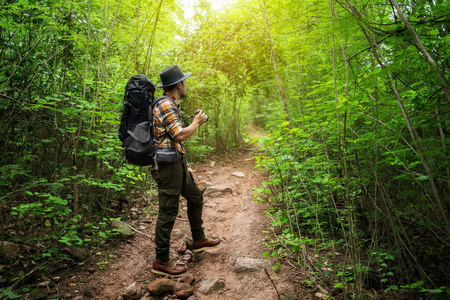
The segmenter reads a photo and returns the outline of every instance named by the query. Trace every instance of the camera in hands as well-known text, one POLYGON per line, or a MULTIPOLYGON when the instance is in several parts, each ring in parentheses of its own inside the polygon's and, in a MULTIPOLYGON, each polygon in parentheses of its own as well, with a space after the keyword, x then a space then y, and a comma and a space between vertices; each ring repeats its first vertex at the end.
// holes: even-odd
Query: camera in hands
MULTIPOLYGON (((204 114, 205 123, 206 121, 207 123, 209 119, 208 115, 204 114)), ((197 110, 194 115, 194 116, 198 114, 199 112, 199 110, 197 110)))

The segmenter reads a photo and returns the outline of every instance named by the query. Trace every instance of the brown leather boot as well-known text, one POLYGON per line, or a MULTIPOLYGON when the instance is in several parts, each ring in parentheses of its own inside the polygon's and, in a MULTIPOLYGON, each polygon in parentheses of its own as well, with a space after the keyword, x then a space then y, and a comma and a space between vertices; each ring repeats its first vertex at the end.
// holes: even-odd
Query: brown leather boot
POLYGON ((171 277, 181 277, 181 275, 187 271, 187 268, 180 266, 174 266, 169 262, 160 263, 155 260, 152 267, 152 272, 153 272, 160 275, 165 275, 171 277))
POLYGON ((220 242, 220 240, 218 239, 212 239, 204 238, 204 239, 193 241, 193 252, 201 252, 208 249, 214 248, 219 246, 220 242))

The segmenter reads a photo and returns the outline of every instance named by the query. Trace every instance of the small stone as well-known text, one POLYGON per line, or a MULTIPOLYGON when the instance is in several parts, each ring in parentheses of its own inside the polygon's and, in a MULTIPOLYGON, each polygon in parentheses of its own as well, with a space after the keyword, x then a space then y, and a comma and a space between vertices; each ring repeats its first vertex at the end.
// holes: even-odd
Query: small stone
POLYGON ((183 238, 185 234, 183 230, 173 230, 171 234, 172 238, 177 239, 183 238))
POLYGON ((92 286, 85 288, 85 289, 83 293, 85 297, 89 298, 93 298, 98 296, 99 294, 97 288, 93 286, 92 286))
POLYGON ((156 298, 155 296, 151 296, 149 292, 146 292, 142 297, 140 300, 151 300, 156 298))
POLYGON ((260 269, 262 269, 266 267, 270 267, 270 262, 267 260, 250 258, 238 257, 235 264, 234 271, 235 272, 237 273, 242 272, 251 272, 256 271, 260 269))
POLYGON ((82 300, 86 299, 82 296, 77 296, 72 299, 74 300, 82 300))
POLYGON ((232 194, 233 192, 233 190, 229 187, 216 187, 210 186, 212 187, 208 187, 204 193, 204 196, 207 196, 211 198, 217 198, 225 196, 227 194, 232 194))
POLYGON ((170 280, 166 278, 161 278, 150 283, 147 287, 150 293, 157 296, 165 292, 172 292, 174 287, 173 281, 170 280))
POLYGON ((214 167, 216 162, 215 161, 211 161, 210 163, 210 167, 214 167))
POLYGON ((88 251, 85 249, 79 248, 72 245, 67 245, 60 251, 63 253, 68 255, 72 258, 77 261, 83 261, 88 255, 88 251))
POLYGON ((208 295, 216 291, 225 287, 225 283, 223 280, 214 278, 212 278, 201 282, 199 289, 199 291, 206 295, 208 295))
POLYGON ((132 283, 132 284, 127 287, 124 294, 123 295, 123 299, 126 300, 137 300, 141 298, 142 292, 142 288, 135 282, 132 283))
POLYGON ((183 255, 182 259, 187 262, 192 262, 192 260, 193 260, 191 255, 183 255))
POLYGON ((179 283, 175 283, 174 288, 174 293, 177 297, 182 298, 187 298, 193 294, 194 292, 194 288, 191 286, 181 282, 179 283))
POLYGON ((245 174, 241 172, 233 172, 232 175, 233 176, 240 178, 246 177, 245 176, 245 174))
POLYGON ((39 287, 47 287, 50 283, 50 281, 44 281, 46 282, 41 282, 36 285, 39 287))
POLYGON ((186 249, 187 249, 186 242, 185 240, 180 240, 177 245, 177 251, 180 255, 181 254, 185 253, 186 249))
POLYGON ((321 299, 327 299, 328 298, 325 294, 318 292, 314 294, 316 295, 315 296, 321 299))
POLYGON ((111 221, 111 225, 114 229, 118 229, 121 233, 123 237, 128 238, 134 237, 135 236, 135 232, 134 232, 129 224, 125 222, 116 220, 111 221))
POLYGON ((195 280, 192 276, 187 273, 185 273, 180 277, 180 281, 188 285, 191 285, 194 281, 195 280))
POLYGON ((4 241, 0 241, 0 256, 7 259, 12 260, 17 259, 19 255, 20 251, 20 247, 16 244, 10 242, 4 241))
POLYGON ((156 258, 156 256, 155 252, 151 252, 148 256, 148 260, 153 263, 153 262, 156 258))
POLYGON ((197 252, 199 253, 194 253, 193 257, 192 258, 192 262, 199 262, 203 260, 204 258, 204 253, 206 252, 197 252))
POLYGON ((187 249, 186 252, 187 253, 188 249, 190 251, 194 250, 193 249, 193 242, 192 238, 188 237, 187 239, 186 237, 186 241, 185 239, 187 249))

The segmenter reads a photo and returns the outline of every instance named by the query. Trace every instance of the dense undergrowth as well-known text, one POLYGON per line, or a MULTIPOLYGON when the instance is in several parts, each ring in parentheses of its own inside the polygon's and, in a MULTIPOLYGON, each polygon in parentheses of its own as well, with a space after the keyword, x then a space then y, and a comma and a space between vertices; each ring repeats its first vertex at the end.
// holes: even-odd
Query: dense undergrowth
POLYGON ((242 145, 245 125, 254 124, 266 128, 270 135, 260 140, 267 154, 257 158, 257 164, 271 175, 257 193, 272 204, 271 215, 278 237, 271 242, 278 256, 295 260, 299 268, 307 268, 311 276, 304 278, 305 285, 326 286, 331 298, 365 298, 372 294, 393 298, 397 296, 447 299, 449 294, 450 178, 448 145, 450 28, 449 1, 351 1, 235 0, 218 13, 207 0, 195 2, 193 16, 186 20, 178 1, 57 0, 29 1, 4 0, 0 7, 0 242, 19 248, 21 256, 0 257, 0 291, 8 291, 46 260, 58 262, 68 259, 60 250, 69 245, 92 247, 115 233, 108 227, 112 218, 128 219, 126 207, 139 199, 139 193, 153 193, 154 187, 147 170, 123 163, 120 143, 117 137, 125 84, 132 75, 142 73, 159 84, 159 71, 175 62, 186 72, 194 73, 188 82, 188 97, 181 105, 187 117, 201 107, 211 119, 187 145, 190 162, 200 159, 210 152, 228 153, 242 145))
MULTIPOLYGON (((344 142, 338 132, 344 130, 341 126, 333 127, 329 122, 325 128, 315 121, 308 124, 301 115, 289 121, 282 119, 269 125, 271 132, 268 136, 257 139, 266 154, 255 157, 259 168, 266 170, 270 179, 264 182, 262 187, 256 190, 255 196, 258 201, 270 201, 271 207, 268 213, 276 232, 275 237, 268 243, 275 250, 271 255, 296 262, 299 269, 307 270, 303 279, 305 286, 326 286, 331 298, 365 298, 375 294, 392 299, 404 298, 411 299, 448 299, 450 295, 448 238, 443 217, 437 203, 433 203, 429 184, 420 167, 420 162, 412 149, 398 143, 387 146, 379 137, 384 135, 380 127, 375 135, 372 130, 376 123, 367 124, 367 128, 354 128, 344 142)), ((440 182, 445 194, 445 182, 440 182)), ((442 154, 436 151, 437 158, 442 154)))

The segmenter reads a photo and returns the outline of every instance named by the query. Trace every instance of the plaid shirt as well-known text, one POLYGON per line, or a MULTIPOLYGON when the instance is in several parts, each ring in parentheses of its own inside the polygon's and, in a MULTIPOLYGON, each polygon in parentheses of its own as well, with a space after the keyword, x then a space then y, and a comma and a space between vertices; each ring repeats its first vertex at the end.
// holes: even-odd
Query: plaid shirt
POLYGON ((182 154, 185 155, 185 151, 184 142, 176 142, 173 140, 176 136, 182 132, 184 125, 179 108, 180 105, 178 101, 173 99, 172 95, 167 93, 168 98, 158 101, 153 110, 154 117, 153 118, 153 125, 155 129, 155 133, 159 144, 164 137, 164 140, 158 148, 173 148, 176 146, 177 150, 182 154), (171 138, 167 137, 167 133, 169 134, 171 138))

